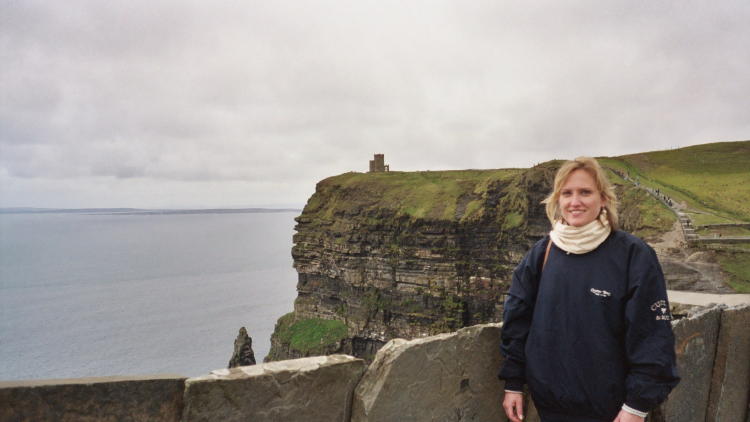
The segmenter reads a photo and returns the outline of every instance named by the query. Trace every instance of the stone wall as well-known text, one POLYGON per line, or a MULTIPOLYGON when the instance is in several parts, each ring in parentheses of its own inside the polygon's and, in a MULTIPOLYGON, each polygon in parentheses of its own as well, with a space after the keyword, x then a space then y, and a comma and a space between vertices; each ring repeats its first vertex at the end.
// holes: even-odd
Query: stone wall
POLYGON ((85 421, 117 422, 122 421, 155 421, 176 422, 180 420, 183 406, 184 377, 167 375, 146 377, 110 377, 31 381, 0 382, 0 422, 39 421, 58 421, 62 422, 85 421))
POLYGON ((346 355, 328 355, 262 364, 215 371, 207 376, 188 379, 186 383, 183 422, 239 421, 293 421, 307 422, 348 421, 352 393, 365 368, 365 361, 346 355))
MULTIPOLYGON (((171 376, 140 378, 117 377, 69 380, 0 383, 0 421, 232 421, 248 420, 261 421, 506 421, 501 408, 502 384, 495 375, 501 360, 499 353, 500 324, 486 324, 461 329, 456 332, 411 340, 393 339, 379 350, 369 367, 360 359, 344 355, 319 356, 215 371, 208 375, 189 379, 171 376)), ((666 401, 649 415, 649 422, 747 422, 750 380, 750 304, 732 308, 716 307, 698 312, 673 322, 681 382, 666 401)), ((539 422, 538 417, 530 404, 525 422, 539 422)))

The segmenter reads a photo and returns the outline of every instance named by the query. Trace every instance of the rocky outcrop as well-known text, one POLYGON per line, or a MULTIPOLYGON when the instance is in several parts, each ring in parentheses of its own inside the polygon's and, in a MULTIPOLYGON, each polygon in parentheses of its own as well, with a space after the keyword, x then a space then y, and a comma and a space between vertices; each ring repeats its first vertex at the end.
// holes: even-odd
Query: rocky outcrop
POLYGON ((252 347, 252 338, 249 336, 245 327, 241 327, 234 343, 234 351, 232 356, 229 361, 228 368, 232 368, 242 366, 255 365, 256 361, 252 347))
POLYGON ((365 361, 344 355, 331 355, 255 365, 215 371, 206 376, 187 379, 185 387, 185 406, 182 422, 215 421, 300 421, 309 422, 348 421, 353 390, 365 369, 365 361))
POLYGON ((296 320, 293 312, 280 317, 277 322, 271 340, 271 352, 266 356, 265 361, 270 361, 299 358, 316 355, 328 355, 352 349, 344 345, 352 341, 348 337, 348 330, 346 325, 343 321, 331 319, 311 318, 296 320))
POLYGON ((556 167, 550 164, 523 171, 519 170, 346 174, 321 181, 297 221, 292 254, 299 279, 293 313, 284 324, 277 324, 269 356, 271 360, 325 353, 345 353, 369 359, 390 339, 422 337, 480 323, 497 322, 501 316, 503 299, 513 268, 533 242, 543 236, 548 224, 540 203, 548 189, 556 167), (279 328, 312 319, 338 320, 345 324, 347 336, 305 351, 297 350, 278 336, 279 328))

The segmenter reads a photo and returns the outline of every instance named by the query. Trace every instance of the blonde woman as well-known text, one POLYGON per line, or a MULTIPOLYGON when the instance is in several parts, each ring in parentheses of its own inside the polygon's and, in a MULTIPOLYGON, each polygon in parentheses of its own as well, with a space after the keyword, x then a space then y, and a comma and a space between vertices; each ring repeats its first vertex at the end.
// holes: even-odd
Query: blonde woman
POLYGON ((526 384, 543 422, 642 422, 650 410, 663 401, 679 381, 675 365, 674 342, 663 274, 655 253, 646 243, 634 236, 618 229, 617 200, 603 170, 594 158, 581 157, 564 164, 556 174, 553 191, 545 200, 547 214, 553 226, 548 236, 536 243, 514 271, 512 283, 505 303, 501 350, 505 359, 499 375, 505 382, 504 408, 510 421, 519 422, 523 419, 523 389, 526 384))

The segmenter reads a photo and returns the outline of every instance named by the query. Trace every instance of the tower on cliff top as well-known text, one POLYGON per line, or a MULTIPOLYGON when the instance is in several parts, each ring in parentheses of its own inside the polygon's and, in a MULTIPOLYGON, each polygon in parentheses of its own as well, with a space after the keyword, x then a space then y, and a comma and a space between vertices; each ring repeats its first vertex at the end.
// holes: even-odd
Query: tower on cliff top
POLYGON ((369 161, 369 172, 389 172, 389 165, 384 164, 384 154, 374 154, 374 159, 369 161))

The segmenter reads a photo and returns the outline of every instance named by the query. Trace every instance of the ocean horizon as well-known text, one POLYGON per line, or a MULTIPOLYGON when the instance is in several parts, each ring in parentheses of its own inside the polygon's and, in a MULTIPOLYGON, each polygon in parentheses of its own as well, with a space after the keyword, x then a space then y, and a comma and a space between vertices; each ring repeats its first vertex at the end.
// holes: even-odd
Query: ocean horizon
POLYGON ((185 210, 88 209, 65 212, 0 212, 0 362, 0 380, 38 379, 171 373, 194 377, 226 366, 233 351, 233 342, 240 327, 245 326, 253 340, 253 349, 259 363, 268 352, 274 324, 281 315, 292 311, 296 290, 297 272, 292 268, 291 247, 297 209, 185 210))

